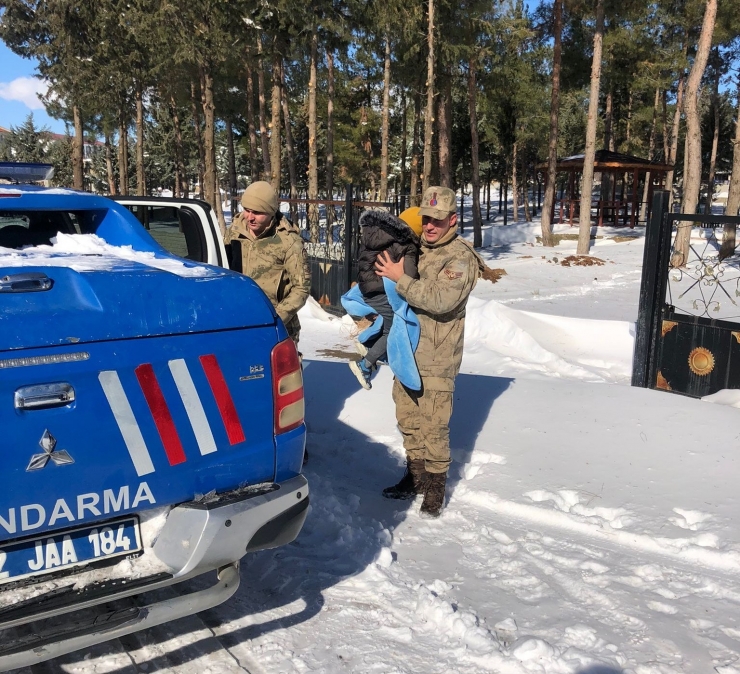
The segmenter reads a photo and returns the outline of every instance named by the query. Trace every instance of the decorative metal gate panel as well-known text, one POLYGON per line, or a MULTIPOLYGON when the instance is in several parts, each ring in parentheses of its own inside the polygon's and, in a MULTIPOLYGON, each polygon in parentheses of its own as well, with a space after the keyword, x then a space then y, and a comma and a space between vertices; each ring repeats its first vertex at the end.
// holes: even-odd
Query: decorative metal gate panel
POLYGON ((723 216, 674 214, 667 212, 667 192, 655 194, 652 217, 647 231, 633 369, 633 385, 659 389, 701 398, 726 388, 740 388, 740 256, 733 236, 740 222, 740 218, 723 216), (689 235, 688 254, 684 255, 676 244, 680 232, 689 235))
POLYGON ((351 286, 357 277, 357 265, 359 241, 359 217, 365 208, 384 208, 397 215, 397 206, 391 202, 353 201, 353 186, 349 185, 345 201, 327 200, 286 200, 289 205, 291 219, 300 229, 308 257, 311 274, 311 295, 328 311, 339 314, 344 313, 339 299, 351 286))

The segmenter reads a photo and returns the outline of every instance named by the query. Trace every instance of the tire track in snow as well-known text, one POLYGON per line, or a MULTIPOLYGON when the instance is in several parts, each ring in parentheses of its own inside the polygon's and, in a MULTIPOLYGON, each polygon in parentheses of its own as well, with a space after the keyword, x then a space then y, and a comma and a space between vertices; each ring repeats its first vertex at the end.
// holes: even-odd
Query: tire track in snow
POLYGON ((483 508, 500 515, 545 528, 551 528, 586 537, 611 547, 626 549, 670 559, 675 564, 694 569, 698 567, 717 572, 735 580, 740 569, 740 553, 720 552, 696 546, 680 549, 673 549, 669 547, 671 539, 659 540, 647 535, 620 530, 609 530, 575 520, 567 514, 538 507, 502 499, 492 493, 467 489, 463 486, 458 486, 455 493, 455 498, 464 503, 483 508))
MULTIPOLYGON (((482 619, 491 620, 507 614, 506 606, 517 606, 517 619, 524 628, 517 636, 543 639, 552 647, 550 669, 543 663, 544 671, 561 671, 555 667, 561 658, 566 658, 571 647, 620 665, 661 661, 671 673, 712 671, 740 657, 740 632, 734 629, 740 609, 740 595, 737 578, 725 573, 693 567, 684 570, 664 559, 651 561, 652 555, 634 555, 632 550, 590 539, 581 542, 576 536, 558 536, 544 527, 527 526, 525 522, 504 518, 496 521, 473 516, 464 505, 458 510, 452 504, 450 515, 462 522, 457 544, 465 548, 465 567, 504 592, 479 609, 482 619), (686 616, 679 624, 662 619, 674 615, 686 616), (543 623, 539 618, 542 612, 552 616, 552 622, 543 623), (711 576, 723 576, 719 582, 711 576)), ((463 592, 462 600, 471 602, 470 592, 463 592)))

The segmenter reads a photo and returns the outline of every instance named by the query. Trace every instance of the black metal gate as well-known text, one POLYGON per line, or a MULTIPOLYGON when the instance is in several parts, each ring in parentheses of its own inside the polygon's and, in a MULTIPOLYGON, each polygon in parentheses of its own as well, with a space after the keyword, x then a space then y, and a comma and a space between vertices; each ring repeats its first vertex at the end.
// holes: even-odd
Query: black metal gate
POLYGON ((740 388, 740 258, 735 241, 724 232, 734 233, 740 223, 739 217, 671 213, 667 212, 668 192, 660 191, 654 195, 652 217, 647 227, 633 365, 632 385, 674 392, 700 398, 723 389, 740 388), (688 252, 686 258, 676 246, 677 233, 687 228, 690 232, 688 252))
POLYGON ((357 276, 357 262, 359 242, 359 217, 366 208, 384 208, 397 215, 398 206, 392 202, 357 201, 353 200, 353 190, 350 184, 344 201, 330 200, 286 200, 291 209, 291 218, 300 229, 308 256, 311 275, 311 295, 328 311, 339 314, 343 312, 340 301, 341 296, 351 287, 357 276))

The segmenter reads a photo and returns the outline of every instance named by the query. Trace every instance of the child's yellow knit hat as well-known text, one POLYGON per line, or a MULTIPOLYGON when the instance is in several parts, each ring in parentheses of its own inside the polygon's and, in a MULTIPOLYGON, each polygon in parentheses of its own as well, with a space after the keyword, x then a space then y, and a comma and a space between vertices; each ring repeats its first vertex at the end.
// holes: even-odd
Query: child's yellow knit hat
POLYGON ((398 217, 405 222, 419 237, 422 233, 422 218, 419 207, 410 207, 403 211, 398 217))

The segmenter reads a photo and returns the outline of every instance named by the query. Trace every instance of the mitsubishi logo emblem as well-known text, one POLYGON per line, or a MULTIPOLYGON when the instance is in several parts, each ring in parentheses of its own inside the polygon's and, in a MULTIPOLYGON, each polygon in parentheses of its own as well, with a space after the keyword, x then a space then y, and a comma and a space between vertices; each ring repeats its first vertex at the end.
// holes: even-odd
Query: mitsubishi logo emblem
POLYGON ((73 459, 66 450, 55 450, 57 442, 47 428, 44 432, 39 442, 40 447, 44 450, 43 453, 34 454, 31 458, 26 471, 33 471, 43 469, 50 460, 58 466, 75 463, 73 459))

